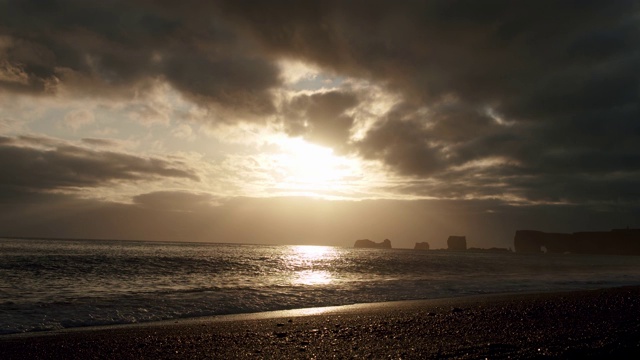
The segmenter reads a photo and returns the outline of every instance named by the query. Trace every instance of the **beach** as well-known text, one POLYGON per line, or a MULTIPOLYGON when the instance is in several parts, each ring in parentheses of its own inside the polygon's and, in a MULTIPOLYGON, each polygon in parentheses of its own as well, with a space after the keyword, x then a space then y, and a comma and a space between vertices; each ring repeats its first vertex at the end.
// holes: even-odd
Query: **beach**
POLYGON ((57 331, 7 335, 0 337, 0 359, 224 359, 261 358, 285 359, 364 358, 376 359, 389 358, 417 359, 428 358, 629 358, 640 355, 640 287, 623 287, 597 290, 530 294, 507 294, 427 300, 390 302, 212 317, 129 325, 82 328, 57 331))

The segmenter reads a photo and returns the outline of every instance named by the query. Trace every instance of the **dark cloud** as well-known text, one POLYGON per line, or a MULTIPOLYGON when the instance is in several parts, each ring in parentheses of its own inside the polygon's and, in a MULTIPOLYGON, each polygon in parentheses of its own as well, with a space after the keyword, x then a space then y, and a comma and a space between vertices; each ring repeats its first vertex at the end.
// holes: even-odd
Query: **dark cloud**
POLYGON ((389 167, 404 175, 434 176, 443 171, 451 171, 450 167, 463 164, 476 159, 496 155, 488 152, 484 155, 478 154, 474 145, 478 140, 497 136, 504 132, 484 110, 466 106, 456 101, 437 104, 429 108, 417 106, 406 102, 397 104, 385 114, 379 122, 367 132, 362 140, 355 143, 356 150, 366 159, 380 159, 389 167))
POLYGON ((68 189, 92 187, 106 185, 115 181, 142 181, 163 178, 181 178, 198 181, 198 176, 184 165, 178 162, 157 158, 148 158, 110 151, 98 151, 70 145, 59 144, 53 148, 37 148, 24 145, 29 142, 22 142, 18 139, 2 137, 0 141, 0 166, 3 170, 0 174, 0 192, 36 192, 60 189, 68 189))
POLYGON ((285 131, 292 136, 301 136, 313 142, 336 148, 340 148, 349 142, 350 130, 354 122, 354 117, 346 112, 359 104, 356 93, 335 90, 333 91, 321 92, 310 94, 304 94, 296 96, 287 103, 283 112, 285 131))
POLYGON ((198 6, 142 1, 112 1, 99 3, 82 1, 8 1, 0 1, 0 34, 2 41, 0 52, 0 63, 22 76, 14 81, 0 79, 0 86, 11 91, 20 91, 38 94, 52 92, 61 84, 77 90, 79 94, 92 94, 100 96, 129 96, 132 88, 152 79, 166 80, 187 97, 203 105, 220 106, 242 112, 263 115, 274 110, 269 90, 280 83, 277 67, 272 62, 256 53, 256 46, 245 38, 240 38, 216 11, 202 3, 198 6))
POLYGON ((162 65, 162 74, 173 86, 184 94, 198 102, 204 104, 214 102, 237 112, 248 110, 257 115, 264 116, 271 114, 276 110, 267 91, 278 83, 278 71, 274 65, 262 58, 230 54, 227 49, 212 49, 210 54, 202 54, 199 49, 190 49, 184 52, 178 52, 166 61, 166 65, 162 65))
POLYGON ((430 136, 428 129, 422 119, 415 117, 415 110, 402 104, 396 107, 387 113, 385 119, 369 131, 364 139, 358 143, 358 150, 363 157, 369 159, 379 159, 393 169, 404 175, 430 175, 440 171, 445 164, 441 146, 434 143, 438 139, 430 136))
MULTIPOLYGON (((405 109, 400 114, 397 106, 382 118, 354 148, 365 158, 379 160, 401 175, 451 180, 451 173, 484 178, 478 184, 498 184, 505 193, 537 200, 547 190, 550 198, 561 198, 575 202, 582 201, 596 190, 595 199, 637 197, 631 185, 640 166, 636 143, 640 143, 640 50, 639 4, 635 1, 600 2, 596 1, 442 1, 349 1, 298 2, 294 1, 251 2, 221 1, 222 7, 272 52, 309 61, 341 74, 364 78, 402 94, 405 109), (456 167, 483 161, 489 163, 498 157, 509 166, 494 162, 492 171, 479 170, 474 174, 455 172, 456 167), (606 181, 600 186, 583 186, 585 178, 592 185, 613 177, 619 173, 626 179, 605 190, 606 181), (553 186, 553 179, 563 179, 564 187, 553 186)), ((470 194, 482 194, 484 189, 470 187, 470 194)), ((465 183, 465 177, 453 183, 465 183)))
POLYGON ((481 1, 296 1, 290 0, 256 1, 217 0, 210 2, 111 1, 98 3, 79 1, 0 1, 0 39, 1 86, 10 91, 49 92, 61 83, 87 92, 121 94, 152 79, 164 79, 194 102, 257 114, 272 114, 276 111, 269 91, 282 84, 274 61, 283 57, 309 62, 338 75, 366 80, 400 96, 399 103, 376 121, 361 140, 350 144, 348 135, 354 123, 350 110, 357 107, 364 98, 344 90, 297 96, 285 105, 281 118, 286 133, 382 162, 388 169, 403 176, 429 180, 426 187, 411 186, 405 191, 439 197, 463 193, 446 184, 457 184, 470 196, 516 196, 528 200, 559 199, 577 203, 586 199, 637 199, 633 186, 640 163, 640 54, 640 8, 637 1, 481 1), (437 181, 448 181, 434 188, 437 181))

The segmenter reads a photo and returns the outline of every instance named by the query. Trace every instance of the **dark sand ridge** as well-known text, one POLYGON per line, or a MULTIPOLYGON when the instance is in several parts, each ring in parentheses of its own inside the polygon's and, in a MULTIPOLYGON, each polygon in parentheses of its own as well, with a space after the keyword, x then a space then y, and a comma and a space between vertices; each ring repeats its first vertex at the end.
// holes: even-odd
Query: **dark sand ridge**
POLYGON ((0 359, 148 359, 311 358, 404 358, 408 359, 445 358, 640 358, 640 286, 590 291, 518 295, 499 295, 433 300, 397 302, 204 318, 134 325, 89 328, 50 332, 0 336, 0 359))

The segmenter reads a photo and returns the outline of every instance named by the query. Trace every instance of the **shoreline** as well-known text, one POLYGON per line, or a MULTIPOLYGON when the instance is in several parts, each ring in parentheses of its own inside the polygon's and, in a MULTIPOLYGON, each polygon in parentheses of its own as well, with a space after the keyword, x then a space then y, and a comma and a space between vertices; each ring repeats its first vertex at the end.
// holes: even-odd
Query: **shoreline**
MULTIPOLYGON (((295 317, 358 311, 365 311, 391 307, 404 307, 413 305, 428 306, 435 306, 441 302, 448 303, 469 300, 480 300, 486 298, 492 301, 500 298, 525 297, 557 293, 569 293, 579 291, 587 291, 600 290, 605 288, 587 288, 578 289, 502 292, 476 294, 467 294, 450 297, 439 297, 424 299, 394 300, 373 302, 308 307, 277 310, 267 310, 256 312, 248 312, 217 314, 136 322, 83 325, 52 329, 43 329, 20 332, 0 333, 0 340, 10 337, 19 337, 44 336, 54 334, 79 331, 88 331, 164 325, 210 322, 265 319, 283 317, 295 317)), ((636 285, 625 284, 614 286, 608 288, 632 287, 636 285)))
POLYGON ((99 325, 87 325, 49 330, 39 330, 15 333, 0 334, 0 341, 13 337, 31 337, 55 335, 61 335, 71 332, 77 332, 125 329, 129 328, 162 327, 176 325, 195 325, 205 323, 260 320, 284 318, 291 318, 326 315, 336 315, 356 313, 375 313, 381 310, 394 309, 394 310, 427 307, 458 306, 467 303, 481 303, 505 301, 511 301, 521 298, 526 299, 542 297, 546 295, 570 295, 576 293, 619 289, 634 288, 633 284, 613 287, 570 290, 556 290, 524 292, 512 292, 477 294, 427 299, 395 300, 375 302, 298 308, 279 310, 268 310, 256 312, 221 314, 138 322, 134 323, 119 323, 99 325))
POLYGON ((337 358, 360 357, 383 358, 469 358, 500 357, 523 358, 574 358, 640 355, 640 286, 568 292, 478 295, 454 298, 399 301, 204 317, 145 323, 88 327, 4 335, 0 336, 0 359, 99 358, 156 358, 337 358))
POLYGON ((342 314, 375 312, 386 309, 401 309, 423 307, 434 307, 461 304, 468 302, 497 301, 522 297, 535 297, 550 294, 572 293, 578 291, 592 291, 605 289, 577 290, 533 292, 513 292, 467 295, 427 299, 397 300, 363 303, 277 310, 269 310, 257 312, 211 315, 161 320, 132 323, 125 323, 81 326, 49 330, 41 330, 4 334, 0 334, 0 341, 9 338, 36 337, 40 336, 61 335, 72 332, 114 330, 131 328, 160 327, 176 325, 195 325, 205 323, 260 320, 286 318, 293 318, 324 315, 338 315, 342 314))

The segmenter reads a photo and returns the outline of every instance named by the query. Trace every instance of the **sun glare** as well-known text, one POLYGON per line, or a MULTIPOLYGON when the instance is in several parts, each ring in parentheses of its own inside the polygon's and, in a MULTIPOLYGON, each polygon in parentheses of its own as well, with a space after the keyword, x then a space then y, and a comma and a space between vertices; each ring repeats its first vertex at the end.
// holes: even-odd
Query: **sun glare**
POLYGON ((288 266, 296 270, 291 279, 292 283, 302 285, 314 285, 329 284, 335 281, 335 280, 330 272, 317 267, 335 258, 339 255, 335 248, 327 246, 291 246, 292 254, 286 258, 288 266))
POLYGON ((335 192, 343 192, 350 189, 361 174, 359 163, 356 159, 348 158, 335 155, 332 149, 312 144, 298 138, 294 139, 288 138, 277 141, 281 151, 273 156, 278 175, 277 189, 300 195, 314 195, 335 192))
POLYGON ((332 283, 333 279, 331 275, 328 271, 318 271, 308 270, 296 273, 296 276, 293 281, 294 284, 307 285, 324 285, 332 283))
POLYGON ((292 248, 295 254, 300 260, 307 261, 314 261, 321 260, 329 258, 333 258, 336 256, 334 248, 327 246, 301 245, 299 246, 293 246, 292 248))

